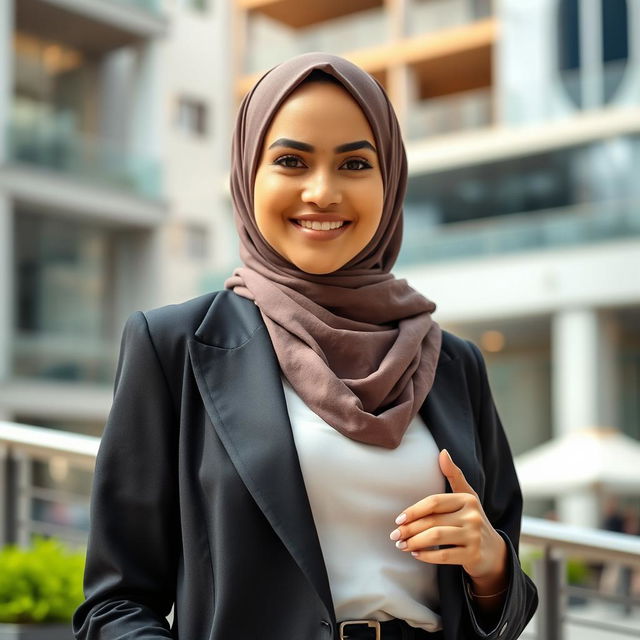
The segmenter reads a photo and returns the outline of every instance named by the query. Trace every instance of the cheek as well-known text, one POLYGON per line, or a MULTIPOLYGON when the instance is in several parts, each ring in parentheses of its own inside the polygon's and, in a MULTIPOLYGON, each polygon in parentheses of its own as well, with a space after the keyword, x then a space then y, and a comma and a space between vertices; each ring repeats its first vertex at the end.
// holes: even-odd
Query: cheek
POLYGON ((373 183, 367 182, 360 191, 358 195, 358 210, 362 231, 372 237, 377 229, 381 220, 384 203, 384 195, 382 181, 380 180, 373 183))
POLYGON ((280 183, 278 176, 263 176, 259 171, 254 184, 254 213, 256 224, 263 235, 268 235, 269 230, 275 225, 280 224, 287 206, 287 194, 280 183))

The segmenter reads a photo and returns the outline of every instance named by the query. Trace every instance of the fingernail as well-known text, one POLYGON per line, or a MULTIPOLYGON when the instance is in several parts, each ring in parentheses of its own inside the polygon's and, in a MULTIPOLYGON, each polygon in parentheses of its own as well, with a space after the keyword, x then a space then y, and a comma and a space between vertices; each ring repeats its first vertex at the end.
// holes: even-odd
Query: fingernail
POLYGON ((395 523, 400 525, 401 524, 405 521, 407 517, 406 513, 402 513, 395 519, 395 523))
POLYGON ((444 449, 444 452, 445 450, 447 456, 452 463, 453 463, 453 461, 449 452, 447 451, 449 450, 444 449))
POLYGON ((399 529, 395 529, 395 530, 391 532, 390 537, 391 540, 397 540, 400 538, 401 534, 401 533, 399 529))
POLYGON ((411 555, 415 557, 419 556, 418 555, 418 552, 413 551, 412 553, 411 551, 411 555))
POLYGON ((403 549, 407 547, 407 542, 403 540, 398 540, 400 541, 397 541, 395 546, 399 549, 403 549))

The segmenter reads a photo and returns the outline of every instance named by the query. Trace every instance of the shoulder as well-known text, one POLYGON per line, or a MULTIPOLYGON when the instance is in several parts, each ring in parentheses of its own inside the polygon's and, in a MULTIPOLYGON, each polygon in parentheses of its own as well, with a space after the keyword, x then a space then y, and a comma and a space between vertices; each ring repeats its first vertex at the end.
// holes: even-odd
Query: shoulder
POLYGON ((193 333, 198 327, 214 300, 222 292, 216 291, 204 294, 179 303, 166 305, 146 310, 143 313, 151 329, 157 332, 168 332, 183 331, 193 333))
POLYGON ((449 331, 443 329, 442 332, 441 358, 462 359, 465 364, 475 367, 481 366, 483 362, 483 357, 481 351, 475 343, 469 340, 460 337, 449 331))
POLYGON ((217 291, 204 294, 179 303, 165 305, 145 310, 139 310, 130 314, 126 321, 123 336, 132 333, 136 335, 147 333, 155 347, 165 349, 177 344, 185 344, 187 339, 192 336, 202 321, 219 292, 217 291))

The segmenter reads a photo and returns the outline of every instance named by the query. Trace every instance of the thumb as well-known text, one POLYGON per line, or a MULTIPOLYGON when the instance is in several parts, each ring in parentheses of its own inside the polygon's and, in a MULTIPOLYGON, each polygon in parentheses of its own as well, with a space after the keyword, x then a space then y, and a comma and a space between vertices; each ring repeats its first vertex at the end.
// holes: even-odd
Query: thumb
POLYGON ((439 455, 439 462, 441 470, 448 480, 453 492, 456 493, 469 493, 474 495, 478 495, 467 481, 462 471, 453 461, 449 453, 446 449, 442 449, 439 455))

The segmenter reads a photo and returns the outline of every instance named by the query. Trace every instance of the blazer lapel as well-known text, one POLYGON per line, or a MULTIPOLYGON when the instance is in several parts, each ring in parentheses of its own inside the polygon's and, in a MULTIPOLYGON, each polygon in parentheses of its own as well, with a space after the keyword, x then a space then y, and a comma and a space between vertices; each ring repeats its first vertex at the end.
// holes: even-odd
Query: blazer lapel
MULTIPOLYGON (((419 412, 440 450, 447 448, 454 462, 463 472, 468 482, 477 490, 478 486, 478 462, 475 457, 475 426, 466 383, 466 379, 462 360, 457 357, 452 358, 447 352, 442 350, 438 364, 433 386, 419 412)), ((447 493, 452 490, 447 482, 447 493)))
POLYGON ((189 351, 196 380, 208 414, 221 441, 244 483, 273 528, 317 592, 330 614, 335 616, 328 578, 296 450, 280 377, 280 370, 272 344, 258 308, 254 303, 226 290, 217 294, 207 314, 189 344, 189 351))

